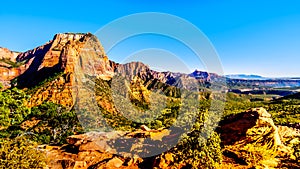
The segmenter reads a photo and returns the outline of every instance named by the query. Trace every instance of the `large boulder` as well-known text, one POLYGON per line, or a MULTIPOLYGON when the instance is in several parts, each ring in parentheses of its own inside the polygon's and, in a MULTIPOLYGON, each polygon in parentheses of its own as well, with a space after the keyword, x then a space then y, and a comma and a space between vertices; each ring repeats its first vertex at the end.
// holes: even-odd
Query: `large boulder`
POLYGON ((261 136, 272 133, 272 140, 275 145, 282 145, 278 131, 278 128, 275 126, 270 114, 263 108, 253 108, 251 109, 250 109, 245 112, 230 116, 225 120, 224 120, 220 123, 221 125, 221 139, 224 145, 231 145, 239 141, 247 139, 254 141, 251 139, 257 138, 254 136, 261 136), (268 133, 259 133, 260 130, 266 131, 269 130, 268 133), (255 130, 251 135, 249 132, 250 130, 255 130), (256 130, 257 132, 256 134, 255 132, 256 130))
MULTIPOLYGON (((248 167, 263 168, 272 168, 277 167, 281 164, 281 160, 292 159, 293 150, 291 146, 287 146, 286 142, 288 135, 283 133, 283 128, 275 125, 272 119, 270 114, 263 108, 253 108, 241 113, 230 116, 221 122, 220 125, 219 131, 221 134, 222 143, 224 147, 224 151, 225 159, 232 158, 234 162, 248 167)), ((293 135, 294 138, 297 135, 293 135)))

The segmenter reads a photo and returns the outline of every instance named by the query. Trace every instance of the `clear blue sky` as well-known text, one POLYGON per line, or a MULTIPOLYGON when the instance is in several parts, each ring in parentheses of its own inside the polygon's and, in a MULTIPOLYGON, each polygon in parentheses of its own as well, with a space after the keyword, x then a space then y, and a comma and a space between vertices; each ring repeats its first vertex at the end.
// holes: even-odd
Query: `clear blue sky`
MULTIPOLYGON (((127 15, 139 12, 161 12, 176 15, 189 21, 202 30, 211 41, 218 52, 225 74, 234 74, 238 73, 255 74, 272 77, 295 76, 300 76, 300 1, 296 0, 272 0, 267 1, 257 0, 229 0, 225 1, 209 0, 192 0, 188 1, 178 0, 140 0, 72 1, 60 1, 56 0, 48 1, 20 1, 12 0, 5 2, 1 2, 0 11, 0 46, 5 47, 17 51, 24 51, 43 44, 52 38, 54 34, 61 32, 95 32, 104 25, 115 19, 127 15)), ((113 55, 112 58, 118 60, 113 55)))

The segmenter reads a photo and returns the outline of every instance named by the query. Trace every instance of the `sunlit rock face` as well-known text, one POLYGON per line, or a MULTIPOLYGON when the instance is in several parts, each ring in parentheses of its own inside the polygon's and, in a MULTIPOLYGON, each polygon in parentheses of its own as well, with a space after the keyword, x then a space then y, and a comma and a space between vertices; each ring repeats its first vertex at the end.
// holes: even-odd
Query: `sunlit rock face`
POLYGON ((0 47, 0 84, 1 82, 4 86, 6 88, 10 86, 10 81, 18 76, 24 72, 28 66, 29 63, 25 64, 26 63, 16 63, 16 60, 17 56, 21 53, 8 50, 10 49, 0 47))

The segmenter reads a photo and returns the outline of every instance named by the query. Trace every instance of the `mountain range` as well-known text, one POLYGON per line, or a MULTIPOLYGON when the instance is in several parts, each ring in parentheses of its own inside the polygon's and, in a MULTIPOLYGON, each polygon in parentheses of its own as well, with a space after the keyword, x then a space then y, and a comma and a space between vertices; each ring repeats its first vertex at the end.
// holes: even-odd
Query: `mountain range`
MULTIPOLYGON (((79 55, 89 55, 89 61, 83 60, 84 64, 94 64, 98 62, 95 74, 100 74, 103 76, 111 77, 116 68, 116 65, 123 68, 123 64, 118 64, 108 59, 97 37, 89 33, 85 34, 64 33, 66 34, 56 34, 53 39, 46 44, 25 52, 14 52, 4 48, 0 48, 0 72, 1 74, 0 81, 6 88, 15 85, 27 88, 33 86, 42 81, 47 77, 51 76, 57 73, 63 73, 66 75, 72 73, 74 68, 74 64, 79 57, 79 55), (83 48, 90 51, 82 51, 83 48)), ((197 70, 189 74, 166 72, 159 72, 152 70, 145 64, 135 62, 137 63, 128 63, 124 68, 132 74, 134 69, 144 70, 144 72, 139 75, 145 78, 154 78, 171 85, 175 85, 175 79, 181 77, 190 78, 194 78, 202 82, 208 82, 222 77, 216 74, 197 70)), ((296 78, 279 78, 281 79, 268 78, 256 75, 249 75, 239 74, 235 75, 225 75, 228 86, 238 84, 247 84, 273 87, 300 86, 300 80, 296 78)))

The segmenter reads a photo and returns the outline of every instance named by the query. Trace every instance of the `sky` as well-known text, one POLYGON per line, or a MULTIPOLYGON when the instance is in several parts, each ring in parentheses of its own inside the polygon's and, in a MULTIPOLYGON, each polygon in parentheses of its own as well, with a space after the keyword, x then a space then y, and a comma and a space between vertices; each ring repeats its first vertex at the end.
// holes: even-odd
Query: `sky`
MULTIPOLYGON (((185 1, 179 0, 130 0, 66 1, 53 0, 49 1, 12 1, 1 2, 0 11, 0 46, 16 51, 25 51, 41 45, 52 39, 56 33, 71 32, 88 32, 95 33, 101 28, 115 19, 132 14, 144 12, 160 12, 177 16, 195 25, 209 40, 217 52, 225 74, 255 74, 268 77, 300 77, 300 0, 274 0, 270 1, 252 0, 223 0, 189 0, 185 1)), ((109 58, 118 62, 137 59, 137 54, 142 60, 149 61, 157 60, 170 66, 174 63, 172 67, 166 68, 176 71, 181 60, 188 66, 187 72, 196 69, 205 70, 205 63, 192 61, 193 53, 183 45, 171 38, 154 35, 147 35, 129 38, 119 44, 112 50, 107 53, 109 58), (165 60, 169 57, 173 57, 169 63, 165 60), (148 59, 152 53, 152 59, 148 59)), ((157 65, 149 65, 153 68, 162 69, 157 65)))

